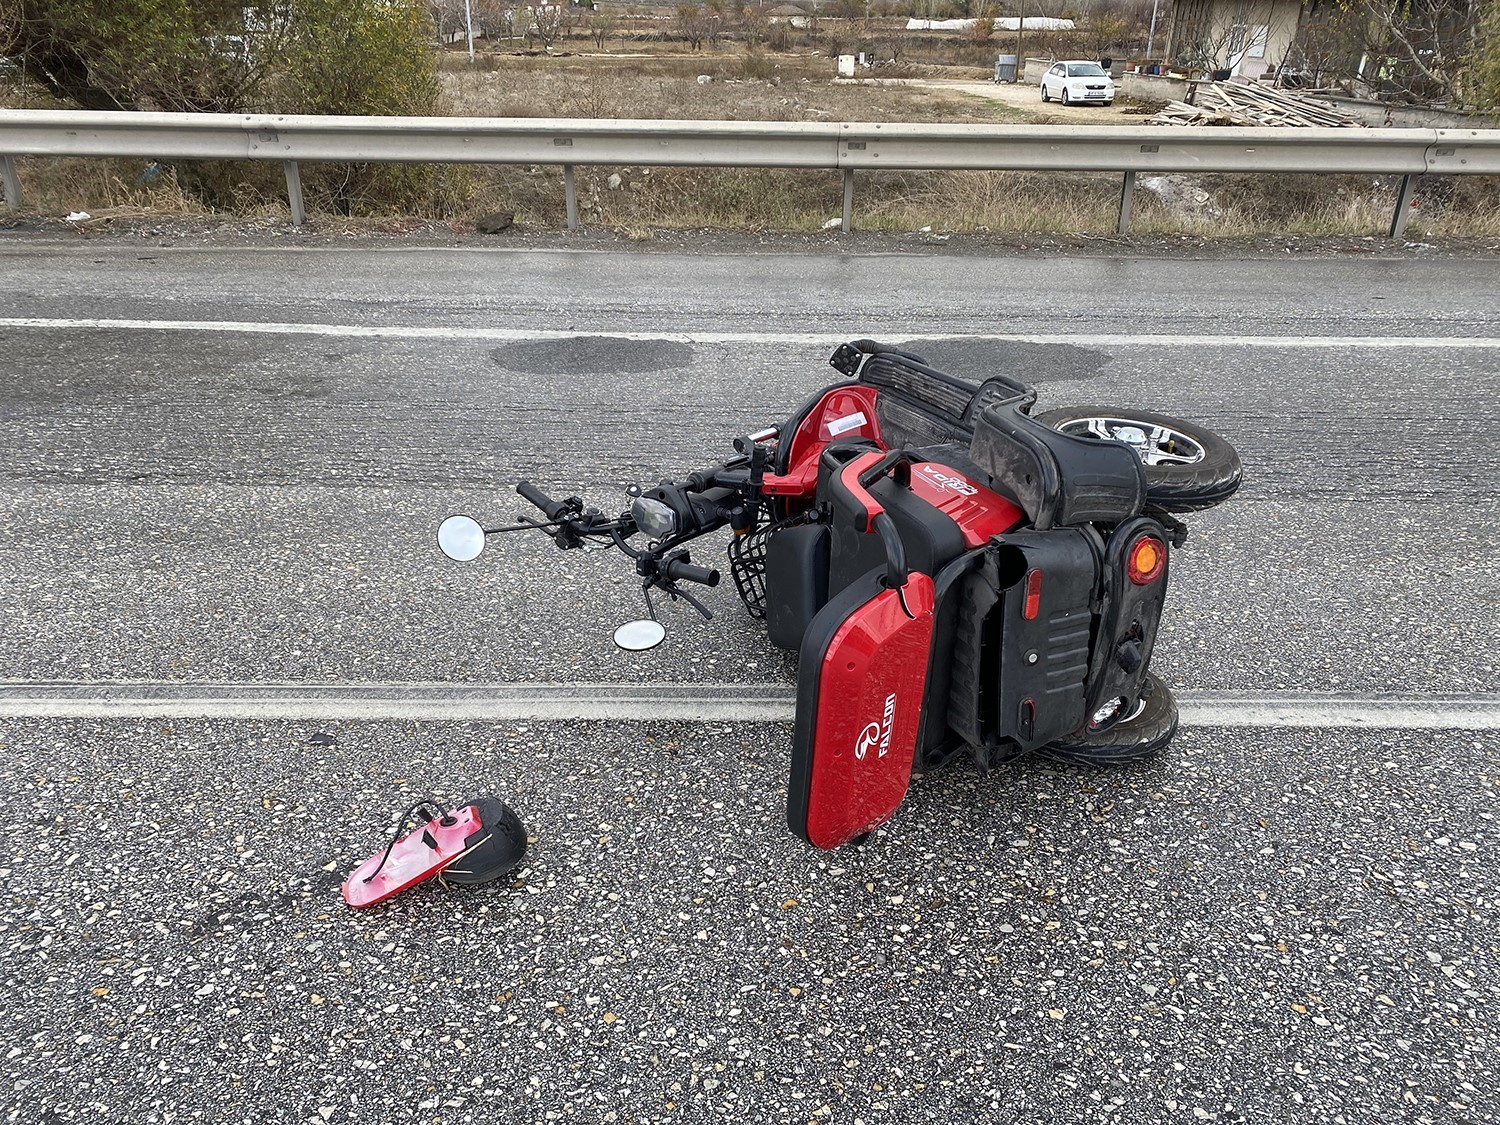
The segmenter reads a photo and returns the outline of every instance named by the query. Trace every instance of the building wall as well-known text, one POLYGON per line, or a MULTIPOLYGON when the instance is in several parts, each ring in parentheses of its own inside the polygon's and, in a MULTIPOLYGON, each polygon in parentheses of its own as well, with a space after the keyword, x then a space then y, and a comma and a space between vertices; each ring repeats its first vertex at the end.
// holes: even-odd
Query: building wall
POLYGON ((1179 0, 1174 7, 1172 36, 1168 46, 1167 62, 1175 68, 1227 69, 1234 75, 1257 78, 1273 66, 1280 68, 1297 33, 1304 0, 1179 0))

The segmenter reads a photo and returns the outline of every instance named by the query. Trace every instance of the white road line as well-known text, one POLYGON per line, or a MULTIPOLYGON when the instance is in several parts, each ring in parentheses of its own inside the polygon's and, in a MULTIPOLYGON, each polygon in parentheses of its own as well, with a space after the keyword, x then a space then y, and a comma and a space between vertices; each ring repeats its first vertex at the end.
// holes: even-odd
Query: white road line
MULTIPOLYGON (((182 718, 237 720, 390 720, 457 721, 661 720, 727 722, 790 722, 794 715, 794 692, 789 686, 777 683, 627 684, 514 683, 458 685, 427 683, 349 685, 155 682, 49 683, 0 683, 0 719, 93 719, 116 720, 182 718)), ((1363 728, 1393 730, 1500 730, 1500 695, 1354 698, 1301 694, 1269 695, 1185 691, 1177 694, 1184 725, 1247 729, 1363 728)))
MULTIPOLYGON (((69 330, 98 329, 404 339, 515 341, 582 339, 619 339, 633 341, 669 341, 693 344, 800 345, 824 347, 844 340, 837 332, 766 333, 746 332, 581 331, 454 326, 383 325, 92 318, 0 317, 0 328, 69 330)), ((1124 348, 1221 347, 1264 349, 1368 349, 1479 350, 1500 348, 1500 337, 1390 336, 1114 334, 1062 334, 955 332, 900 334, 891 338, 894 343, 916 343, 960 338, 980 341, 1124 348)))

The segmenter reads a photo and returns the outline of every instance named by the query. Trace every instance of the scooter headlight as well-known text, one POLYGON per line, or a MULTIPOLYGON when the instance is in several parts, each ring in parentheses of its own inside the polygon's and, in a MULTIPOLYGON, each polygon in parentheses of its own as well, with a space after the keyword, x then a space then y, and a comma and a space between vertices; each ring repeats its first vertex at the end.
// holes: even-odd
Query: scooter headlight
POLYGON ((632 517, 638 529, 652 539, 663 539, 674 533, 678 528, 678 520, 676 512, 663 501, 647 497, 637 497, 633 502, 631 508, 632 517))

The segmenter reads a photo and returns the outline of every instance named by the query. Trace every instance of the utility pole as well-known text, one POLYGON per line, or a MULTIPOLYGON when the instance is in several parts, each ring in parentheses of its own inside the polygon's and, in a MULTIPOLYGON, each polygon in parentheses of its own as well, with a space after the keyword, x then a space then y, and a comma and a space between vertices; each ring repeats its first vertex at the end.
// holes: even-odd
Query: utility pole
POLYGON ((1154 37, 1157 21, 1159 4, 1159 0, 1153 0, 1153 8, 1148 35, 1147 57, 1148 63, 1153 57, 1154 37))
POLYGON ((1018 84, 1024 82, 1024 75, 1025 59, 1023 51, 1024 16, 1024 0, 1018 6, 1018 19, 1016 57, 1016 80, 1018 84))
POLYGON ((475 60, 471 4, 471 0, 465 0, 465 13, 469 60, 472 66, 475 60))

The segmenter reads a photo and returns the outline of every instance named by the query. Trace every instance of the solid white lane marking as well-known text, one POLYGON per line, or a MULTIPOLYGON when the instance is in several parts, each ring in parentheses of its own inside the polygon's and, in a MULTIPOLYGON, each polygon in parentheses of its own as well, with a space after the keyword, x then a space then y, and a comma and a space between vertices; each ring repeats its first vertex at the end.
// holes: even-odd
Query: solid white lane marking
MULTIPOLYGON (((658 720, 728 722, 790 722, 794 715, 794 689, 779 683, 587 684, 518 683, 455 685, 428 683, 339 685, 224 683, 34 683, 0 684, 0 718, 129 720, 173 717, 236 720, 400 720, 457 721, 658 720)), ((1177 693, 1182 722, 1188 726, 1251 729, 1365 728, 1395 730, 1500 730, 1500 695, 1381 698, 1334 697, 1309 694, 1260 695, 1185 691, 1177 693)))
MULTIPOLYGON (((620 339, 632 341, 667 341, 693 344, 798 345, 823 347, 844 338, 836 332, 769 333, 747 332, 581 331, 460 326, 392 325, 89 318, 0 317, 0 328, 75 330, 88 329, 204 332, 396 339, 479 340, 507 342, 587 339, 620 339)), ((1500 348, 1500 337, 1256 335, 986 333, 955 331, 893 334, 894 343, 915 343, 959 339, 997 342, 1106 347, 1182 348, 1207 346, 1260 349, 1410 349, 1479 350, 1500 348)))

